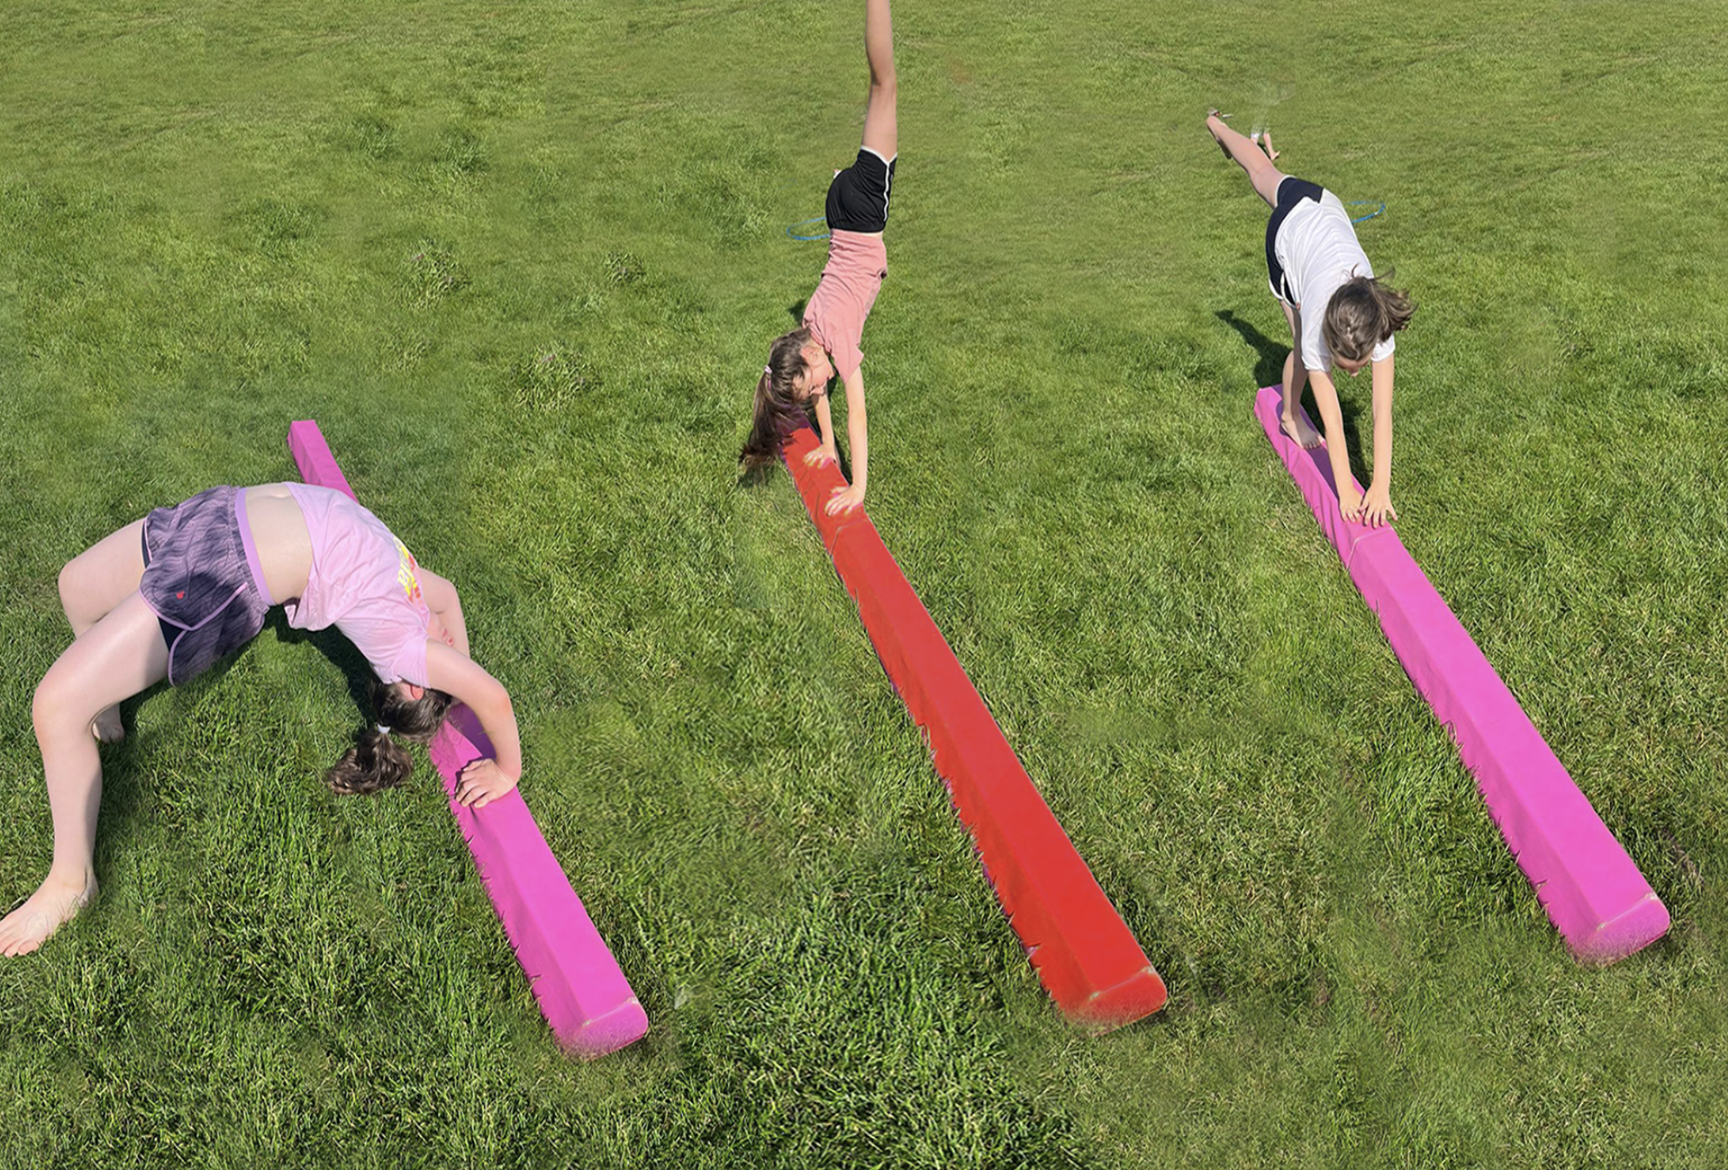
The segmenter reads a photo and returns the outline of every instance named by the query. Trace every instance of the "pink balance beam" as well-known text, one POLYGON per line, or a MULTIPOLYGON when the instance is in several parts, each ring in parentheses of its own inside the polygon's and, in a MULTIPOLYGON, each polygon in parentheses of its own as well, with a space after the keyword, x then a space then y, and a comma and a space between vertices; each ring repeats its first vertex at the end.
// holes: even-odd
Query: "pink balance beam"
MULTIPOLYGON (((457 704, 430 746, 430 754, 444 780, 450 807, 537 1001, 561 1046, 576 1055, 593 1059, 643 1038, 648 1028, 646 1014, 548 846, 519 791, 513 791, 478 811, 466 808, 455 801, 456 781, 463 767, 474 759, 491 757, 492 748, 471 711, 457 704)), ((314 421, 297 421, 290 425, 288 444, 305 482, 354 495, 314 421)))
POLYGON ((836 467, 807 468, 802 457, 819 445, 813 432, 803 427, 789 438, 783 453, 800 492, 884 666, 913 719, 923 729, 958 814, 972 834, 986 872, 1045 989, 1070 1021, 1101 1030, 1122 1026, 1158 1011, 1166 1001, 1165 985, 1032 782, 990 712, 862 509, 830 518, 822 506, 843 480, 836 467))
POLYGON ((1636 865, 1606 826, 1390 526, 1375 529, 1343 519, 1325 447, 1305 451, 1280 430, 1281 387, 1260 390, 1255 413, 1417 688, 1451 734, 1509 848, 1565 942, 1579 960, 1604 966, 1661 938, 1670 926, 1670 915, 1636 865))

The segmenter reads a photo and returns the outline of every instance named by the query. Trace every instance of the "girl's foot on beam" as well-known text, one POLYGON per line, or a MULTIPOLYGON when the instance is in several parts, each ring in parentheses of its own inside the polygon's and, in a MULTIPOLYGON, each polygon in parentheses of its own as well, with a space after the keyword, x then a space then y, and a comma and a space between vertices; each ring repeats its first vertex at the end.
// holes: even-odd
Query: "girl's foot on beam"
POLYGON ((1284 434, 1303 448, 1311 450, 1319 447, 1323 438, 1301 412, 1282 411, 1281 416, 1281 428, 1284 434))
POLYGON ((82 877, 66 881, 58 878, 51 872, 34 894, 15 910, 0 921, 0 956, 21 956, 35 951, 62 925, 73 918, 95 898, 98 888, 93 872, 87 869, 82 877))

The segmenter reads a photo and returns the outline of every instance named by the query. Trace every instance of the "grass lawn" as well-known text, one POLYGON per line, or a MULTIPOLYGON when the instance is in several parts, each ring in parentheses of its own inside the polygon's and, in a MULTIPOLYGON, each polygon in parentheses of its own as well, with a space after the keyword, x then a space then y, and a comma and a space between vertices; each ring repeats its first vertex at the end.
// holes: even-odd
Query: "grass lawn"
MULTIPOLYGON (((1687 3, 1026 0, 899 4, 901 147, 887 282, 864 339, 871 408, 871 516, 1083 855, 1173 991, 1163 1015, 1099 1039, 1066 1028, 1036 982, 786 475, 741 486, 734 460, 767 344, 813 288, 825 248, 787 239, 856 149, 865 87, 858 3, 11 1, 0 11, 0 866, 0 909, 35 889, 52 841, 29 713, 33 686, 69 640, 54 586, 61 564, 110 530, 210 485, 288 479, 287 422, 316 417, 361 498, 462 593, 477 657, 509 685, 523 726, 526 800, 650 1014, 649 1039, 593 1065, 557 1053, 425 763, 409 787, 371 799, 332 797, 319 778, 360 726, 347 651, 274 622, 251 647, 195 683, 127 704, 128 741, 105 752, 99 903, 34 957, 0 963, 0 1166, 1717 1167, 1728 1161, 1728 898, 1728 493, 1728 181, 1717 117, 1728 58, 1720 11, 1687 3), (1263 280, 1263 208, 1201 127, 1208 104, 1272 122, 1287 170, 1388 208, 1360 237, 1421 306, 1399 346, 1395 498, 1402 537, 1674 914, 1668 939, 1602 972, 1576 966, 1250 413, 1254 389, 1276 379, 1285 326, 1263 280)), ((1367 378, 1343 384, 1349 424, 1368 438, 1367 378)))

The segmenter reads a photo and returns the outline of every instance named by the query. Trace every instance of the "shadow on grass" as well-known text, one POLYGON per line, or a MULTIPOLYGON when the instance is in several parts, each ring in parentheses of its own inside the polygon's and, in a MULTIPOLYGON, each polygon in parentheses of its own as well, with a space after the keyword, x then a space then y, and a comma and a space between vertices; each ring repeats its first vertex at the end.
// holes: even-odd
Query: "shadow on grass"
POLYGON ((163 680, 119 702, 124 737, 120 742, 101 745, 102 797, 98 824, 97 861, 100 868, 110 863, 111 855, 105 851, 116 842, 127 840, 143 806, 146 793, 159 782, 149 769, 154 737, 140 733, 136 714, 149 701, 168 691, 172 710, 178 711, 194 704, 202 688, 224 685, 222 680, 249 649, 249 645, 225 657, 195 679, 178 688, 163 680))
MULTIPOLYGON (((279 641, 290 644, 310 644, 342 672, 352 699, 365 723, 374 721, 370 694, 371 666, 361 653, 333 627, 316 631, 299 630, 288 625, 285 612, 281 607, 272 607, 264 628, 274 632, 279 641)), ((121 712, 126 738, 104 750, 113 754, 105 760, 105 774, 111 774, 105 802, 104 818, 130 795, 111 782, 137 771, 137 754, 142 746, 136 721, 137 710, 162 692, 182 690, 162 681, 122 701, 121 712)), ((225 677, 251 649, 252 642, 223 657, 208 670, 184 685, 198 689, 223 686, 225 677)))
MULTIPOLYGON (((165 692, 174 692, 169 699, 176 712, 196 706, 204 689, 228 686, 224 678, 251 650, 251 642, 179 688, 162 681, 120 702, 125 737, 117 743, 101 746, 104 787, 98 842, 98 865, 109 865, 112 843, 129 839, 147 793, 157 782, 149 770, 153 752, 152 735, 141 735, 136 721, 139 708, 165 692)), ((280 641, 291 644, 308 643, 341 670, 363 724, 375 720, 370 695, 371 666, 362 654, 334 628, 310 632, 290 627, 282 608, 272 608, 265 624, 280 641)))
POLYGON ((99 755, 102 778, 101 802, 96 847, 96 861, 101 874, 110 863, 115 843, 131 839, 133 826, 139 816, 150 781, 148 774, 148 759, 152 751, 151 737, 143 736, 137 725, 137 713, 144 703, 164 691, 171 689, 165 680, 120 702, 120 711, 124 737, 117 743, 99 745, 99 755))
POLYGON ((1289 344, 1282 342, 1275 342, 1259 331, 1255 326, 1238 316, 1233 310, 1224 309, 1216 312, 1217 318, 1235 330, 1258 355, 1254 378, 1256 388, 1277 384, 1281 382, 1285 357, 1289 351, 1289 344))
POLYGON ((304 630, 289 626, 284 608, 272 607, 265 627, 274 631, 279 641, 289 644, 310 644, 342 672, 351 697, 365 724, 374 723, 374 713, 370 693, 370 683, 374 676, 371 665, 352 643, 333 627, 317 630, 304 630))
MULTIPOLYGON (((1253 325, 1240 317, 1233 310, 1223 309, 1215 313, 1218 319, 1233 328, 1258 355, 1254 378, 1256 388, 1282 384, 1284 358, 1291 351, 1288 343, 1270 339, 1253 325)), ((1365 484, 1371 479, 1365 461, 1359 422, 1359 410, 1347 395, 1340 394, 1339 399, 1351 470, 1359 481, 1365 484)), ((1303 400, 1312 406, 1313 399, 1311 388, 1305 388, 1303 400)), ((1310 418, 1318 420, 1318 408, 1309 410, 1310 418)))
POLYGON ((774 464, 769 463, 751 467, 744 467, 741 471, 736 485, 741 488, 752 489, 761 488, 771 481, 776 468, 774 464))

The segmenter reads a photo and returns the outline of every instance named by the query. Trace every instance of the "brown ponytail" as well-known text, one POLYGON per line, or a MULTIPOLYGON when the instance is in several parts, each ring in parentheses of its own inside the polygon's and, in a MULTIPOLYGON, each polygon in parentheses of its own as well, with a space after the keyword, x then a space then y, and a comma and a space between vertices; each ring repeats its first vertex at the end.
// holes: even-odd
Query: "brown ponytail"
POLYGON ((786 437, 806 420, 804 405, 796 396, 794 382, 807 368, 801 349, 812 339, 809 330, 801 328, 783 335, 772 343, 768 363, 757 383, 754 399, 752 429, 738 457, 748 470, 754 470, 778 460, 786 437))
MULTIPOLYGON (((1355 276, 1336 290, 1326 307, 1322 323, 1322 332, 1327 346, 1334 355, 1350 362, 1366 361, 1371 355, 1373 348, 1407 326, 1416 308, 1406 293, 1383 285, 1373 277, 1355 276)), ((1388 270, 1386 280, 1395 276, 1395 270, 1388 270)))
POLYGON ((401 687, 380 683, 375 677, 370 683, 371 704, 380 727, 367 727, 360 732, 356 742, 326 774, 326 782, 337 794, 369 794, 403 783, 413 771, 413 760, 403 743, 427 744, 443 722, 452 701, 450 694, 427 688, 419 699, 409 698, 401 687))

